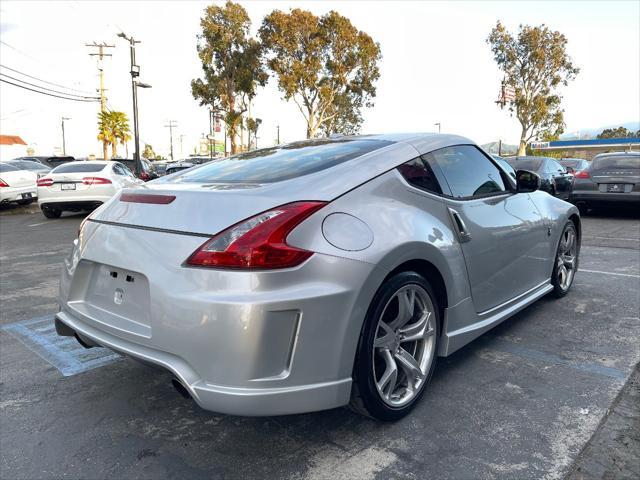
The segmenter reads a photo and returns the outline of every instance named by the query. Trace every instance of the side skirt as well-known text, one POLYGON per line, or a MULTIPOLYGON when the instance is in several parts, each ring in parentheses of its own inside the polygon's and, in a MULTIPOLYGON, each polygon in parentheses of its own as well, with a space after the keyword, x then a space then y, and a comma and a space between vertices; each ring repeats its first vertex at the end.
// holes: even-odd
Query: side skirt
POLYGON ((454 306, 447 308, 445 312, 444 331, 440 344, 438 355, 443 356, 450 355, 473 340, 553 290, 550 279, 514 298, 498 306, 484 312, 477 313, 470 296, 454 306), (468 325, 453 331, 448 331, 448 325, 460 325, 466 323, 468 325), (476 319, 469 325, 469 319, 476 319))

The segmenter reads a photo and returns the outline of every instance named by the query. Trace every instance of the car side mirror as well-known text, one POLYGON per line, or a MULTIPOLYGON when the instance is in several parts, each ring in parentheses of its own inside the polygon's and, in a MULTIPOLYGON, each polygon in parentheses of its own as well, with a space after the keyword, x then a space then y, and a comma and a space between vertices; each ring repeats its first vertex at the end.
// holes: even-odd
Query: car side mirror
POLYGON ((541 182, 539 175, 533 172, 525 170, 517 170, 516 175, 517 192, 522 193, 534 192, 540 188, 541 182))

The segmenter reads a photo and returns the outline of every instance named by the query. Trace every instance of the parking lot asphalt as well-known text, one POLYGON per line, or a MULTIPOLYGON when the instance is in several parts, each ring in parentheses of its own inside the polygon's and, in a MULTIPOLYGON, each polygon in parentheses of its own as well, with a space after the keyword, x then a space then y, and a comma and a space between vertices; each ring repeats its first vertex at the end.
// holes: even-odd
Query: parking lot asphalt
MULTIPOLYGON (((293 416, 262 418, 238 418, 207 412, 179 396, 170 385, 170 375, 127 359, 106 362, 101 366, 66 376, 36 353, 37 348, 10 329, 0 330, 0 478, 262 478, 309 479, 534 478, 553 479, 576 473, 575 462, 597 446, 590 441, 640 360, 640 220, 636 215, 609 213, 583 218, 584 234, 580 268, 571 292, 563 299, 544 298, 446 359, 440 359, 433 381, 419 405, 408 417, 396 423, 378 423, 343 409, 293 416)), ((23 320, 52 317, 56 309, 57 278, 61 263, 83 217, 79 214, 49 221, 40 214, 0 216, 0 323, 6 327, 23 320)))

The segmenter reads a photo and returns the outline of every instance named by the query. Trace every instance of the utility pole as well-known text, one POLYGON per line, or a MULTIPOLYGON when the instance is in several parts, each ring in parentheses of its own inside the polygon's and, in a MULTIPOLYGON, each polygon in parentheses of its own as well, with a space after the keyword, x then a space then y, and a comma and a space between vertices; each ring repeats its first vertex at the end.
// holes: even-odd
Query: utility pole
POLYGON ((277 125, 277 143, 279 146, 280 142, 280 127, 281 126, 277 125))
MULTIPOLYGON (((104 93, 106 89, 104 87, 104 77, 103 58, 112 56, 111 54, 105 53, 105 49, 115 47, 115 45, 110 45, 103 42, 98 44, 95 40, 92 44, 84 44, 88 47, 98 48, 97 52, 91 53, 89 55, 98 57, 98 65, 100 85, 99 90, 101 110, 101 113, 105 113, 107 109, 106 106, 106 97, 104 93)), ((107 143, 103 141, 103 157, 106 161, 108 154, 107 143)))
POLYGON ((436 126, 437 124, 438 128, 438 133, 441 133, 441 123, 439 122, 437 123, 435 123, 434 126, 436 126))
POLYGON ((180 141, 180 157, 183 158, 185 157, 183 150, 183 137, 185 137, 185 134, 181 134, 179 137, 180 141))
POLYGON ((210 108, 209 111, 209 124, 210 128, 209 145, 209 152, 210 160, 214 159, 213 158, 213 151, 215 147, 214 130, 214 122, 215 116, 212 108, 210 108), (213 148, 212 145, 212 140, 213 142, 213 148))
POLYGON ((132 36, 129 37, 122 32, 116 35, 128 41, 130 46, 131 68, 130 72, 131 76, 133 108, 134 134, 134 143, 135 147, 134 156, 134 163, 135 175, 139 177, 142 170, 140 156, 139 131, 138 116, 137 93, 137 88, 151 88, 151 85, 137 81, 136 79, 140 73, 140 67, 136 64, 135 55, 135 48, 136 44, 141 42, 135 40, 132 36))
POLYGON ((173 139, 173 127, 177 127, 177 123, 173 120, 168 120, 168 125, 165 125, 165 127, 168 127, 170 132, 170 156, 172 161, 174 160, 173 139))
POLYGON ((63 156, 66 156, 66 150, 65 131, 65 120, 69 120, 72 118, 68 117, 61 117, 62 138, 62 144, 63 156))

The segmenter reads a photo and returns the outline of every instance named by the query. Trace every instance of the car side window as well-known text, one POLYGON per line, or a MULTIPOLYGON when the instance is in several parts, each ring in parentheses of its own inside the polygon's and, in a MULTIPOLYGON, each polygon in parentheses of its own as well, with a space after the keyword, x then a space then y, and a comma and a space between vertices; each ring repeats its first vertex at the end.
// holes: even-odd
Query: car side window
POLYGON ((559 163, 553 160, 548 160, 548 166, 551 172, 554 173, 558 173, 558 172, 562 173, 566 173, 566 171, 564 167, 559 163))
POLYGON ((400 173, 408 183, 415 187, 432 193, 439 194, 443 193, 437 178, 436 177, 431 166, 418 157, 407 162, 399 166, 398 170, 400 173))
POLYGON ((469 145, 458 145, 460 146, 446 147, 432 152, 425 156, 429 158, 429 163, 434 162, 442 173, 451 191, 451 195, 456 198, 469 198, 486 196, 505 193, 508 189, 502 177, 501 171, 481 152, 476 147, 469 145))

